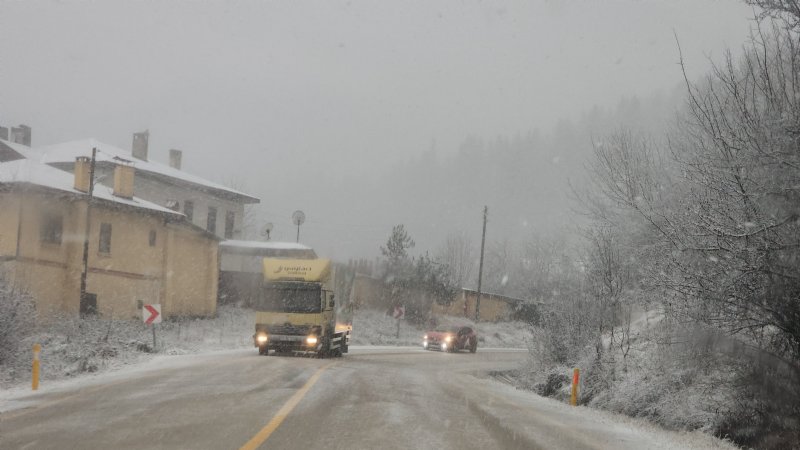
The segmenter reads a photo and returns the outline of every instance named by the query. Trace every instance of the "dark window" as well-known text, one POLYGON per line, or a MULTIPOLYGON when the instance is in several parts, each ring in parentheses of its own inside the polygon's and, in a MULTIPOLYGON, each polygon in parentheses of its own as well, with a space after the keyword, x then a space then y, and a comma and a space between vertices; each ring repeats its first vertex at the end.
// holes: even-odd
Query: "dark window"
POLYGON ((43 242, 57 244, 61 244, 63 227, 63 217, 59 214, 47 213, 42 216, 40 227, 40 240, 43 242))
POLYGON ((208 207, 207 224, 207 230, 212 233, 216 233, 216 227, 217 209, 214 207, 208 207))
POLYGON ((112 229, 111 224, 106 223, 102 223, 100 228, 99 247, 99 252, 102 253, 109 254, 111 247, 111 237, 112 229))
POLYGON ((149 233, 149 244, 152 248, 153 247, 157 244, 156 243, 157 234, 155 230, 151 230, 149 233))
POLYGON ((194 206, 193 201, 187 200, 184 203, 184 213, 187 218, 188 221, 191 222, 193 221, 193 214, 194 206))
POLYGON ((178 201, 173 199, 170 199, 166 201, 166 205, 165 206, 170 209, 175 211, 179 211, 180 209, 180 205, 178 201))
POLYGON ((235 218, 235 213, 232 211, 226 211, 225 230, 225 239, 231 239, 233 238, 235 218))

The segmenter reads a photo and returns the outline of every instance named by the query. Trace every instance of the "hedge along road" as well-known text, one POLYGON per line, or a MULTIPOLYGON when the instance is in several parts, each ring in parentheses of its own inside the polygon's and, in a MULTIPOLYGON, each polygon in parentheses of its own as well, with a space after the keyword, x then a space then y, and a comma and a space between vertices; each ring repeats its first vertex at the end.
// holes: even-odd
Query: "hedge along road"
POLYGON ((28 407, 0 414, 0 448, 113 448, 117 449, 164 448, 331 448, 335 449, 408 448, 455 449, 480 448, 675 448, 669 432, 631 423, 622 417, 618 422, 587 408, 574 408, 515 389, 487 377, 488 371, 517 368, 528 355, 523 351, 496 351, 480 348, 477 354, 428 352, 417 348, 356 348, 342 359, 328 360, 288 357, 258 356, 256 351, 237 351, 187 358, 188 363, 142 371, 85 387, 35 394, 18 400, 29 402, 28 407))

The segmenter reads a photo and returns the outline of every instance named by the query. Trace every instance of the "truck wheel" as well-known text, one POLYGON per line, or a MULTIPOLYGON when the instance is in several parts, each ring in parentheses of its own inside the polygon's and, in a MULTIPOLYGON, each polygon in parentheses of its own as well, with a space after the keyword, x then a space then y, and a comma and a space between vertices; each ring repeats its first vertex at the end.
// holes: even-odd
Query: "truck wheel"
POLYGON ((259 355, 268 355, 269 353, 269 348, 267 347, 259 347, 259 355))
POLYGON ((330 356, 330 340, 326 338, 323 338, 322 344, 320 349, 317 353, 317 358, 322 359, 330 356))
POLYGON ((470 348, 469 349, 471 353, 476 353, 477 347, 477 340, 472 340, 470 344, 470 348))

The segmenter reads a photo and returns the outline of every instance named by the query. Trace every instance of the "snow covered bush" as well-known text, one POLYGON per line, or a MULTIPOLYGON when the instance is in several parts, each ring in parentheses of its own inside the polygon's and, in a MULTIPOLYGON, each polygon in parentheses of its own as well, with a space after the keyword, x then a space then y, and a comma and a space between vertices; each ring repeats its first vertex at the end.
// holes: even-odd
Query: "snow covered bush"
POLYGON ((24 370, 23 358, 30 364, 30 348, 27 349, 26 338, 32 334, 35 323, 35 306, 32 298, 25 293, 13 289, 4 279, 0 276, 0 368, 5 376, 1 378, 14 377, 17 371, 24 370))

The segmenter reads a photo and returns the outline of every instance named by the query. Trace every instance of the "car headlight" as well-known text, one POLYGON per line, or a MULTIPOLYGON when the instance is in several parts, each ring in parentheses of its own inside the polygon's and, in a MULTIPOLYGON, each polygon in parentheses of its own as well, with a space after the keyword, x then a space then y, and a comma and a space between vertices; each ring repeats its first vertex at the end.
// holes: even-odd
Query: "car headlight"
POLYGON ((263 333, 259 333, 256 338, 257 342, 261 344, 265 343, 268 341, 268 337, 267 335, 263 333))
POLYGON ((318 338, 315 336, 308 336, 306 340, 306 343, 309 345, 314 345, 318 342, 318 338))
POLYGON ((449 342, 448 343, 452 341, 452 336, 449 336, 449 335, 445 337, 445 342, 449 342))

